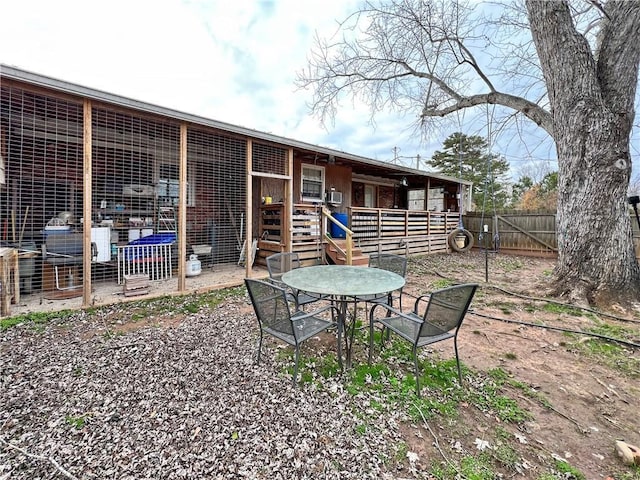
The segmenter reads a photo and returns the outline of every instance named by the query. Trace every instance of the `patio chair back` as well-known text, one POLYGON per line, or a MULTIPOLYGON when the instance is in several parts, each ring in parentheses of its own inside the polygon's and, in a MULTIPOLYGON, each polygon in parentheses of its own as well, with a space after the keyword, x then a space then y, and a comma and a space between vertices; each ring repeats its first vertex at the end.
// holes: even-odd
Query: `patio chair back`
MULTIPOLYGON (((377 268, 389 271, 405 278, 406 278, 407 268, 407 258, 400 255, 383 253, 381 254, 370 254, 369 259, 369 267, 373 268, 377 268)), ((387 295, 381 296, 363 297, 360 299, 370 302, 375 302, 386 301, 389 305, 393 305, 395 299, 398 299, 398 308, 402 311, 402 299, 403 287, 394 292, 391 292, 387 295)), ((366 305, 365 307, 365 316, 366 314, 366 305)))
POLYGON ((369 267, 380 268, 397 274, 403 277, 406 277, 407 265, 407 258, 403 256, 394 254, 370 254, 369 259, 369 267))
POLYGON ((271 283, 258 280, 245 279, 245 283, 250 297, 259 323, 260 329, 273 335, 290 344, 296 344, 295 330, 292 325, 289 304, 287 300, 285 290, 271 283))
MULTIPOLYGON (((295 350, 294 355, 295 361, 293 375, 293 382, 296 383, 298 369, 300 345, 306 340, 331 327, 337 326, 334 320, 335 306, 329 305, 309 313, 298 311, 291 313, 287 297, 286 290, 272 283, 265 281, 245 278, 245 283, 257 317, 260 329, 256 361, 260 361, 263 334, 267 333, 293 346, 295 350)), ((338 331, 338 361, 341 366, 340 340, 340 331, 338 331)))
POLYGON ((279 281, 283 274, 294 269, 300 268, 301 264, 298 253, 292 252, 293 253, 284 252, 271 255, 266 258, 267 266, 270 278, 279 281))
POLYGON ((435 291, 431 293, 429 301, 424 314, 424 320, 418 333, 417 343, 420 343, 420 339, 427 340, 454 330, 453 336, 456 336, 468 309, 477 288, 477 284, 463 284, 435 291))
MULTIPOLYGON (((293 253, 284 252, 267 256, 266 261, 270 280, 277 285, 285 289, 285 285, 281 280, 282 275, 287 272, 301 267, 301 264, 298 253, 292 252, 293 253)), ((316 295, 312 295, 287 288, 287 296, 295 305, 296 310, 301 307, 318 301, 321 297, 316 295)))

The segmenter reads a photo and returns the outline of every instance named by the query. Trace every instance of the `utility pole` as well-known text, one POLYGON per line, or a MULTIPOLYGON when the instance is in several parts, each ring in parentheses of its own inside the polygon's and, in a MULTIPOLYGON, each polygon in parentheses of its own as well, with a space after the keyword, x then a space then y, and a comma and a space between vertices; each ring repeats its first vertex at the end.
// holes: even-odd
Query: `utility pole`
POLYGON ((393 158, 392 162, 393 164, 397 164, 398 158, 398 154, 399 150, 397 146, 396 148, 395 145, 392 150, 393 152, 393 158))

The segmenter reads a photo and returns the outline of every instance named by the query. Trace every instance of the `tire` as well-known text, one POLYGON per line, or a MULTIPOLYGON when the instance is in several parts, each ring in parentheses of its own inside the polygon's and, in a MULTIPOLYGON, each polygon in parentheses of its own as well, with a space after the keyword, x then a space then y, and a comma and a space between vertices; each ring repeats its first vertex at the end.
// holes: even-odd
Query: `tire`
POLYGON ((471 232, 463 228, 458 228, 450 233, 448 237, 448 243, 452 250, 463 253, 469 251, 473 247, 474 243, 474 238, 471 232), (456 237, 460 235, 465 235, 465 245, 460 248, 456 242, 456 237))

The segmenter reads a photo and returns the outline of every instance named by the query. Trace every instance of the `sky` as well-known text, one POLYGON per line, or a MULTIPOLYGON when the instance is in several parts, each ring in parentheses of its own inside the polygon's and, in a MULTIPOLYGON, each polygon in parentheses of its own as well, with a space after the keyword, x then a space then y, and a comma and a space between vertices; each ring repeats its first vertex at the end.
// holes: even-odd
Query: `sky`
MULTIPOLYGON (((421 139, 412 128, 414 120, 389 112, 376 115, 375 125, 370 124, 370 113, 364 106, 345 101, 333 123, 323 127, 317 118, 311 116, 308 107, 312 92, 295 89, 296 74, 306 66, 315 33, 327 38, 337 31, 337 22, 357 9, 358 0, 112 0, 108 2, 65 0, 21 0, 3 3, 0 36, 0 62, 61 80, 220 121, 380 160, 425 168, 416 157, 429 158, 456 129, 437 132, 428 140, 421 139)), ((468 134, 492 138, 492 152, 505 156, 514 170, 532 158, 553 158, 553 148, 526 150, 513 134, 502 136, 484 126, 461 129, 468 134)))

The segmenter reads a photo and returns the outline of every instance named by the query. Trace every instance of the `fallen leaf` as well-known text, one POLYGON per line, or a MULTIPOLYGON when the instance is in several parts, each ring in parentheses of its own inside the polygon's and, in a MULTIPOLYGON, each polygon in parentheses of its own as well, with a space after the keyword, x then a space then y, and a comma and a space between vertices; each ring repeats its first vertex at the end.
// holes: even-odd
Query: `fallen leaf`
POLYGON ((527 444, 528 443, 526 438, 525 436, 518 433, 516 433, 514 434, 516 438, 519 442, 519 443, 523 444, 527 444))
POLYGON ((408 451, 406 455, 410 463, 412 464, 416 463, 419 459, 419 456, 414 452, 408 451))
POLYGON ((488 441, 477 438, 476 438, 474 442, 478 450, 483 451, 486 449, 490 449, 491 447, 488 441))

